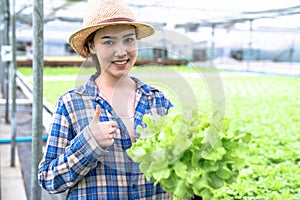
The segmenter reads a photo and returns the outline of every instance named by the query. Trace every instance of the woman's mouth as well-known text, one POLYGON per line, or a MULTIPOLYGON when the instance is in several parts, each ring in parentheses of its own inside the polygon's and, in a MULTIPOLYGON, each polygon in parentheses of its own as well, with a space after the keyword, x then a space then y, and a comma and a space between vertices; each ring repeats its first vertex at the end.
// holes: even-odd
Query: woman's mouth
POLYGON ((121 64, 126 64, 127 62, 127 60, 123 60, 125 61, 113 61, 114 64, 123 65, 121 64))
POLYGON ((116 60, 111 62, 118 67, 122 67, 126 66, 129 61, 129 59, 125 59, 127 60, 116 60))

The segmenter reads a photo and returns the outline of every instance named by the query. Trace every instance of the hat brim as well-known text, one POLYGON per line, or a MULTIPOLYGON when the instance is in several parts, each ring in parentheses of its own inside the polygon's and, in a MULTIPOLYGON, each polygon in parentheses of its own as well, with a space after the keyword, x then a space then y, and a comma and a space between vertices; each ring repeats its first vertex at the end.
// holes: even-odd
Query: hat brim
POLYGON ((69 42, 72 47, 80 56, 84 57, 84 58, 88 56, 89 52, 87 48, 85 46, 86 39, 89 35, 98 30, 107 26, 116 25, 131 25, 137 28, 137 39, 141 39, 149 36, 153 34, 154 34, 155 30, 152 26, 144 23, 136 22, 119 21, 117 22, 101 23, 101 24, 88 27, 79 30, 70 36, 69 41, 69 42))

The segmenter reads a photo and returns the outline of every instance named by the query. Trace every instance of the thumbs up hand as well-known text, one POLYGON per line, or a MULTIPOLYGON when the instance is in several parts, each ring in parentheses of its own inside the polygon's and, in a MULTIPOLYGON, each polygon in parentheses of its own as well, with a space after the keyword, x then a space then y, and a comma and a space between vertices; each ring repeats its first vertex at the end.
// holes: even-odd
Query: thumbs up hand
POLYGON ((114 143, 114 134, 115 134, 120 130, 118 129, 117 128, 117 122, 113 121, 109 121, 101 122, 99 121, 100 111, 100 106, 98 105, 97 104, 95 116, 94 117, 88 126, 90 132, 101 148, 106 148, 114 143))

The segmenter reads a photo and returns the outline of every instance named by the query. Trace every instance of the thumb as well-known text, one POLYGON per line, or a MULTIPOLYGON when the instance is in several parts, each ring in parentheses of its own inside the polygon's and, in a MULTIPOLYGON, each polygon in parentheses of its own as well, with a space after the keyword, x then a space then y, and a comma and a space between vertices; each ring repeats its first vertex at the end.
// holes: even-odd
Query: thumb
POLYGON ((100 107, 98 104, 96 107, 95 113, 95 117, 94 115, 93 121, 98 122, 99 121, 100 111, 100 107))

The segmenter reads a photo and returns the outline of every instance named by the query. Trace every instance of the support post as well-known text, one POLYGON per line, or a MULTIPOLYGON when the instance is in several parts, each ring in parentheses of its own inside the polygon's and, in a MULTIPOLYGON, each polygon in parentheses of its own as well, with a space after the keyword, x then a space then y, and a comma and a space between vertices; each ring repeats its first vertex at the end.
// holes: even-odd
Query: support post
MULTIPOLYGON (((0 51, 1 53, 3 41, 4 29, 4 11, 3 7, 4 3, 0 0, 0 51)), ((0 52, 0 87, 1 85, 0 91, 1 89, 0 93, 3 93, 4 90, 3 89, 4 71, 4 66, 2 60, 2 56, 0 52)))
POLYGON ((210 59, 213 60, 214 60, 215 54, 215 40, 214 42, 215 38, 215 26, 217 25, 213 24, 211 27, 211 46, 210 59))
POLYGON ((11 161, 10 165, 11 167, 15 167, 15 161, 16 137, 16 130, 17 132, 16 123, 16 25, 15 6, 15 0, 12 1, 11 10, 12 18, 11 23, 12 31, 11 29, 12 34, 11 35, 12 52, 11 73, 10 72, 11 78, 11 115, 10 113, 11 119, 11 138, 12 142, 11 147, 11 161))
POLYGON ((43 123, 43 85, 44 51, 44 15, 43 11, 44 9, 43 4, 43 0, 34 0, 33 3, 33 101, 32 124, 32 159, 31 182, 31 200, 41 200, 41 189, 38 183, 38 176, 37 178, 38 170, 38 165, 42 157, 42 145, 43 123))
MULTIPOLYGON (((9 119, 9 75, 8 77, 9 71, 9 61, 5 61, 4 63, 3 61, 3 72, 4 80, 2 80, 3 86, 3 95, 4 95, 6 100, 5 111, 5 122, 8 124, 10 122, 9 119)), ((11 1, 7 0, 3 0, 2 3, 4 21, 3 26, 3 40, 2 45, 8 46, 9 44, 9 33, 10 21, 9 2, 11 1)))
POLYGON ((252 48, 253 40, 252 34, 253 36, 253 19, 250 19, 249 22, 249 56, 247 64, 247 71, 251 70, 250 69, 250 64, 253 60, 252 61, 253 57, 253 52, 252 48))

